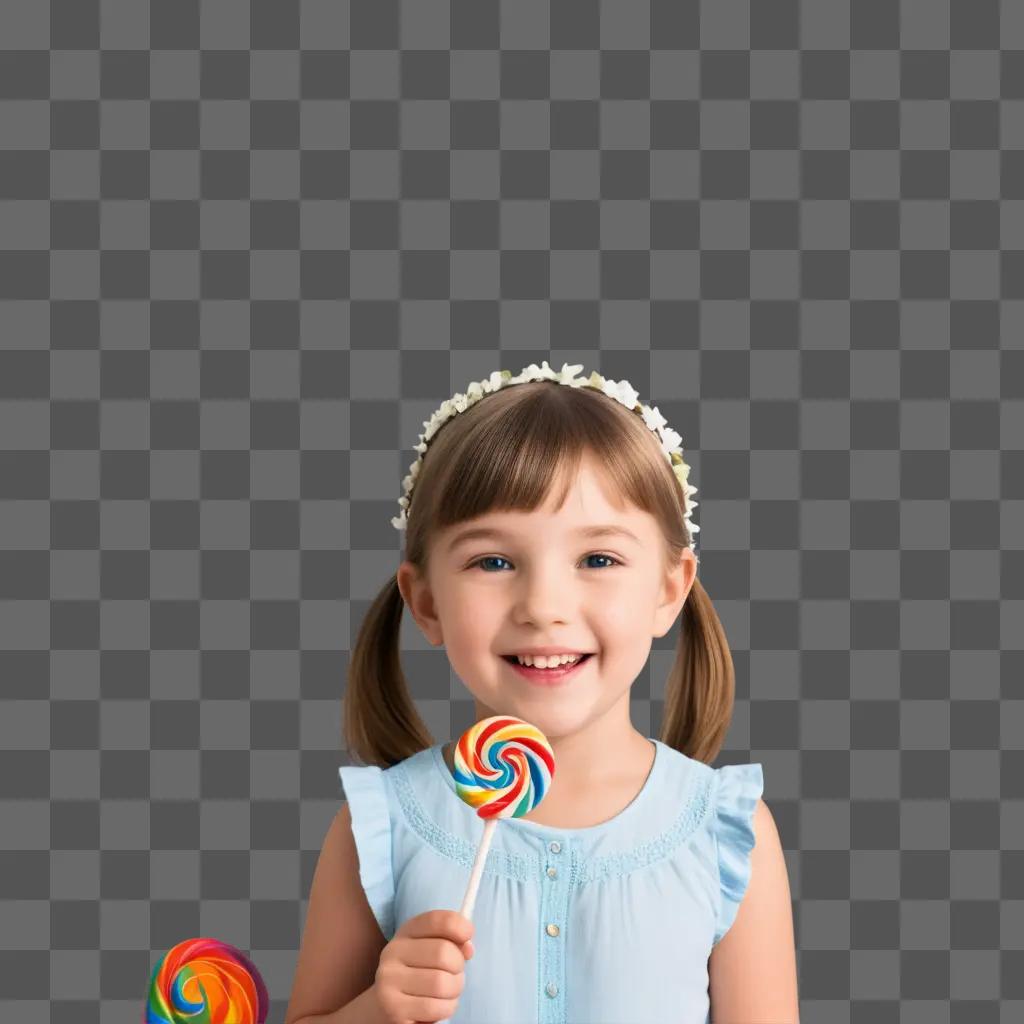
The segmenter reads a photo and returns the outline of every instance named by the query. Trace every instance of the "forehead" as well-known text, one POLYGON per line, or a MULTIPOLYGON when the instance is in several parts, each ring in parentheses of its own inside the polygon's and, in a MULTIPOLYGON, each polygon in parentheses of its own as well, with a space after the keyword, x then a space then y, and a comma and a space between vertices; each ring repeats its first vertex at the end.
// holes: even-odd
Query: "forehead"
POLYGON ((562 537, 568 541, 584 538, 609 537, 641 545, 649 531, 648 514, 626 502, 610 489, 593 462, 585 460, 570 487, 561 508, 555 508, 561 489, 560 482, 556 481, 544 504, 532 511, 505 510, 491 512, 447 528, 442 535, 442 544, 450 551, 471 541, 487 538, 527 540, 536 536, 538 529, 543 528, 546 537, 562 537))

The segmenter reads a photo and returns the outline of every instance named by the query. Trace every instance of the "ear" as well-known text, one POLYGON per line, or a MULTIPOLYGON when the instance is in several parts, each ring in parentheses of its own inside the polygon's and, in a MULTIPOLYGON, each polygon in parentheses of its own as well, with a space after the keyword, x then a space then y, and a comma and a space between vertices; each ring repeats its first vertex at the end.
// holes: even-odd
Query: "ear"
POLYGON ((668 571, 662 588, 660 602, 656 610, 653 637, 662 637, 671 629, 682 609, 696 577, 697 563, 691 548, 685 548, 678 563, 668 571))
POLYGON ((404 560, 395 574, 402 598, 421 631, 431 645, 436 646, 443 644, 443 637, 440 621, 437 615, 435 601, 426 578, 422 577, 418 569, 412 562, 404 560))

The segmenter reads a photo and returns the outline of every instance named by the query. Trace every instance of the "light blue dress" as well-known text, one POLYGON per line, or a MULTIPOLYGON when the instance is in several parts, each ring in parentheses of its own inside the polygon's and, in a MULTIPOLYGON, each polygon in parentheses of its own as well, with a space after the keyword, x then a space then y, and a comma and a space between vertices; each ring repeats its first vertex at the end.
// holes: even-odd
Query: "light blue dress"
MULTIPOLYGON (((732 925, 749 880, 755 805, 764 788, 761 762, 712 768, 653 738, 656 750, 652 769, 638 796, 614 818, 588 828, 557 828, 520 819, 500 819, 495 827, 473 911, 475 955, 465 965, 465 983, 452 1024, 709 1024, 708 960, 713 946, 732 925)), ((458 797, 439 743, 383 770, 376 766, 341 766, 338 771, 350 809, 362 885, 384 936, 390 941, 403 921, 429 910, 461 908, 485 822, 458 797)))

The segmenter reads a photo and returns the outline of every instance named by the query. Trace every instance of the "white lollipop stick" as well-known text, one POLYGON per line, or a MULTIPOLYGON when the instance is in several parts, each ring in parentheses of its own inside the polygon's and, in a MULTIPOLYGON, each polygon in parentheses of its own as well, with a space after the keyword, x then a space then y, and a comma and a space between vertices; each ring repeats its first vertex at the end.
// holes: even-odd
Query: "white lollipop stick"
MULTIPOLYGON (((497 823, 498 818, 490 818, 486 820, 481 840, 477 850, 466 894, 460 911, 466 918, 471 920, 484 864, 494 830, 497 823)), ((448 1024, 450 1020, 446 1019, 438 1024, 448 1024)))
POLYGON ((471 920, 484 864, 491 841, 492 836, 498 819, 493 817, 486 820, 480 844, 477 851, 466 894, 462 905, 461 912, 466 918, 471 920))

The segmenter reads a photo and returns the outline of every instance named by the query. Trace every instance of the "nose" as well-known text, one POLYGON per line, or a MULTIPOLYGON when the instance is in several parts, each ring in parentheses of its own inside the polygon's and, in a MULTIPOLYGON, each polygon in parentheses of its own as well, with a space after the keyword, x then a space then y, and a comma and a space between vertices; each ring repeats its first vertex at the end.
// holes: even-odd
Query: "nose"
POLYGON ((549 564, 541 567, 533 567, 521 570, 516 581, 517 591, 515 602, 516 618, 521 621, 536 623, 563 621, 570 616, 576 600, 574 585, 570 570, 557 565, 549 564))

